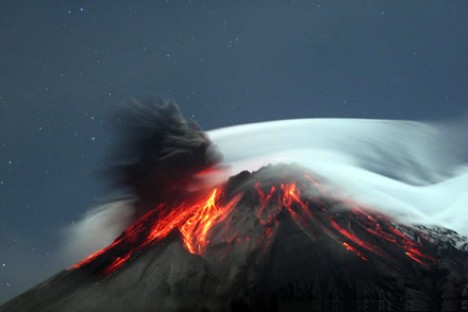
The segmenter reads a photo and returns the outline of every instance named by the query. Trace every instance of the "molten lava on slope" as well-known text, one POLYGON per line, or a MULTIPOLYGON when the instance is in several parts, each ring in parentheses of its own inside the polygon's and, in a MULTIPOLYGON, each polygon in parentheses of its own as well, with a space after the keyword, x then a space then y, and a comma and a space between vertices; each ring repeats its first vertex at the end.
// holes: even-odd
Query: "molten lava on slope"
POLYGON ((256 171, 244 171, 218 183, 201 183, 196 174, 224 170, 218 167, 220 156, 197 125, 184 119, 174 104, 162 102, 138 108, 137 119, 129 123, 127 129, 132 140, 124 142, 118 165, 109 170, 117 184, 132 190, 136 219, 109 246, 97 251, 71 267, 0 307, 0 311, 288 311, 293 310, 318 311, 460 311, 468 309, 464 300, 468 300, 468 245, 466 239, 455 232, 444 228, 405 224, 352 199, 334 193, 324 186, 325 179, 298 165, 290 164, 267 165, 256 171))
POLYGON ((367 209, 349 200, 339 200, 321 190, 319 182, 305 169, 292 166, 281 166, 277 168, 268 168, 263 171, 279 171, 273 181, 262 181, 262 171, 258 172, 259 180, 244 181, 240 187, 236 185, 237 192, 232 191, 232 183, 227 183, 181 200, 180 196, 175 196, 175 200, 168 199, 143 215, 109 246, 91 255, 70 268, 75 269, 89 266, 105 275, 112 273, 127 262, 136 251, 158 243, 176 229, 180 232, 185 247, 188 252, 204 256, 205 250, 215 244, 230 245, 240 243, 248 243, 253 248, 267 249, 272 236, 276 235, 280 214, 287 214, 302 231, 312 240, 321 239, 321 236, 328 236, 365 261, 372 257, 377 257, 382 261, 392 262, 392 258, 401 254, 423 266, 434 264, 438 261, 424 252, 428 239, 424 232, 397 224, 387 217, 367 209), (252 218, 252 228, 243 230, 245 223, 233 222, 239 218, 252 218), (248 209, 238 207, 245 207, 248 200, 248 209))

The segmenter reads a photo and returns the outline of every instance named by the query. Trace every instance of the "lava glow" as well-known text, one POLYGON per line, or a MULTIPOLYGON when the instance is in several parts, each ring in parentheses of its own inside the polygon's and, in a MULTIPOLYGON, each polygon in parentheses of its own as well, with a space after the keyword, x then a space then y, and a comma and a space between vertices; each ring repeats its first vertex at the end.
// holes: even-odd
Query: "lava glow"
MULTIPOLYGON (((371 255, 387 261, 395 252, 405 256, 409 260, 424 266, 434 263, 435 259, 425 255, 418 240, 402 227, 383 215, 375 213, 349 200, 325 200, 331 196, 325 193, 318 182, 308 173, 299 178, 285 179, 279 183, 267 184, 260 181, 247 185, 243 191, 226 198, 226 185, 222 185, 207 191, 197 197, 172 204, 168 201, 159 204, 142 216, 109 246, 96 252, 70 268, 75 269, 97 263, 98 270, 104 275, 111 274, 125 264, 136 252, 144 247, 158 243, 175 230, 180 233, 184 247, 189 252, 203 257, 212 242, 213 231, 217 225, 223 225, 217 229, 226 245, 243 244, 266 251, 280 222, 280 213, 284 211, 303 232, 312 240, 330 238, 345 249, 365 261, 369 261, 371 255), (246 192, 250 190, 249 205, 245 213, 251 213, 257 220, 258 234, 241 231, 242 222, 234 223, 236 208, 246 204, 246 192), (345 209, 332 209, 333 206, 345 207, 345 209)), ((417 239, 424 240, 424 235, 420 234, 417 239)))
POLYGON ((226 218, 239 200, 239 196, 236 197, 225 206, 219 209, 216 202, 217 188, 212 193, 212 194, 200 209, 198 209, 193 213, 191 217, 187 219, 183 225, 179 228, 183 238, 185 246, 189 252, 196 253, 201 255, 203 251, 209 243, 209 239, 207 236, 212 226, 221 222, 226 218))
POLYGON ((113 261, 107 265, 103 272, 104 275, 114 272, 128 260, 134 252, 143 247, 155 243, 168 236, 174 229, 178 229, 182 236, 185 247, 191 253, 201 254, 209 242, 207 235, 212 226, 224 220, 231 211, 239 199, 240 195, 235 197, 225 205, 218 205, 218 190, 216 187, 208 196, 190 203, 184 202, 171 209, 164 205, 159 205, 144 215, 124 232, 120 237, 107 247, 94 253, 80 262, 71 267, 73 269, 81 267, 92 262, 107 251, 117 251, 118 256, 115 256, 113 261), (157 216, 157 223, 155 220, 157 216))

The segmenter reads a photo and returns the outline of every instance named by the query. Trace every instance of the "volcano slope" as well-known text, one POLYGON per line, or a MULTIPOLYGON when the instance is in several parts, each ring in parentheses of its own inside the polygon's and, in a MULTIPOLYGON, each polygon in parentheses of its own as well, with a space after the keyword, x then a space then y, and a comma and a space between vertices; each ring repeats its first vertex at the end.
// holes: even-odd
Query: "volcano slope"
POLYGON ((113 244, 4 305, 2 311, 256 311, 277 310, 290 305, 310 306, 320 311, 406 311, 461 311, 468 284, 468 255, 466 242, 454 232, 439 228, 410 227, 397 224, 383 215, 371 211, 352 202, 331 199, 321 192, 319 183, 301 168, 291 166, 270 166, 253 173, 245 172, 233 177, 225 184, 198 198, 178 203, 174 209, 161 212, 166 204, 143 216, 120 236, 113 244))
POLYGON ((468 241, 453 231, 444 228, 402 224, 383 214, 347 198, 339 198, 322 187, 322 179, 302 167, 290 164, 266 166, 255 172, 244 171, 219 184, 190 191, 183 187, 194 173, 208 170, 219 158, 212 155, 208 141, 195 126, 182 120, 176 107, 167 104, 157 107, 156 114, 172 121, 150 130, 163 137, 140 135, 139 157, 130 157, 134 163, 120 167, 122 181, 134 190, 136 219, 113 243, 2 306, 0 311, 462 311, 468 309, 468 241), (188 147, 171 144, 175 134, 192 138, 176 142, 194 143, 188 147), (150 148, 147 139, 161 142, 150 148), (174 166, 173 157, 186 166, 174 166), (177 174, 177 182, 169 183, 169 178, 177 174), (158 185, 157 191, 151 192, 151 185, 158 185), (184 161, 187 156, 196 166, 184 161), (168 164, 162 165, 153 159, 159 159, 168 164))

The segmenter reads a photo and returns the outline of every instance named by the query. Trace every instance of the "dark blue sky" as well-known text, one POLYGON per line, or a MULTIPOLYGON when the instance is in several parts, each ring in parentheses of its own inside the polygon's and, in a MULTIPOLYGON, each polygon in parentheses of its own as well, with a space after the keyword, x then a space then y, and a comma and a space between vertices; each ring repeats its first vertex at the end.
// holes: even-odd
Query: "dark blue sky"
POLYGON ((162 95, 176 99, 186 116, 196 118, 205 129, 264 120, 313 117, 341 117, 434 120, 454 118, 467 112, 468 105, 468 2, 464 1, 181 1, 24 1, 0 0, 0 302, 57 271, 61 266, 56 258, 64 227, 106 197, 105 182, 95 177, 95 171, 103 167, 113 141, 113 130, 118 124, 112 120, 112 110, 132 96, 162 95))

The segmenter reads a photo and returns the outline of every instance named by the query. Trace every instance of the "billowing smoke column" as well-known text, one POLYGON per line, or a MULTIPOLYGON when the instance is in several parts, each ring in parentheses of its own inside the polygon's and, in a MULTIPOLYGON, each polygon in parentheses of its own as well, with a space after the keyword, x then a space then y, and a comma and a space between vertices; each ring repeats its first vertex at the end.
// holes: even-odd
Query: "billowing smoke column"
POLYGON ((6 305, 10 310, 121 310, 202 311, 274 311, 307 304, 307 310, 334 311, 366 311, 376 304, 385 311, 442 311, 451 304, 461 307, 463 296, 468 297, 468 245, 466 239, 452 229, 464 230, 467 176, 463 166, 466 160, 462 140, 458 141, 462 126, 439 126, 408 122, 345 120, 304 120, 275 122, 233 127, 203 133, 195 123, 185 120, 174 103, 151 100, 142 104, 137 103, 125 123, 122 142, 113 167, 107 171, 115 183, 131 192, 130 198, 101 207, 75 227, 75 241, 103 232, 119 235, 109 245, 92 253, 56 277, 6 305), (449 128, 452 142, 445 140, 449 128), (451 230, 438 225, 451 225, 451 230))
POLYGON ((174 102, 167 100, 150 99, 143 102, 134 101, 130 107, 120 114, 121 125, 120 130, 120 143, 116 149, 114 159, 109 160, 115 164, 106 171, 109 177, 116 185, 129 188, 139 201, 139 204, 150 204, 161 201, 161 197, 167 196, 174 191, 178 192, 192 183, 196 183, 194 175, 212 167, 220 162, 222 156, 213 147, 209 139, 195 121, 185 119, 174 102))

